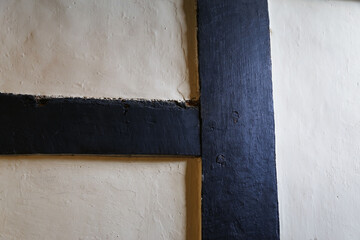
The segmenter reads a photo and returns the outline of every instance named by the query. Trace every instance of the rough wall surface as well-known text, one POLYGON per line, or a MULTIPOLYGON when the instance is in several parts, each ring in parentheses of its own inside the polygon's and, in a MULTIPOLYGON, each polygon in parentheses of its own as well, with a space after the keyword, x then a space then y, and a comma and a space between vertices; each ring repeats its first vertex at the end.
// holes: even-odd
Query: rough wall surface
POLYGON ((196 68, 196 57, 195 28, 196 22, 195 1, 189 0, 165 0, 127 0, 123 1, 113 0, 106 1, 90 0, 18 0, 16 1, 0 1, 0 92, 57 96, 107 98, 130 98, 186 100, 197 97, 196 68))
MULTIPOLYGON (((117 98, 179 100, 198 99, 196 63, 195 0, 111 0, 107 1, 91 0, 15 0, 0 1, 0 92, 55 96, 99 98, 117 98)), ((18 157, 0 157, 0 239, 14 239, 18 240, 47 239, 200 239, 200 159, 159 158, 141 158, 127 157, 111 159, 82 157, 18 157)), ((46 123, 52 119, 41 119, 46 123)))
POLYGON ((277 162, 281 240, 322 240, 354 240, 360 238, 360 191, 360 151, 359 147, 360 137, 360 84, 359 80, 360 32, 358 27, 360 19, 360 1, 331 1, 319 0, 315 1, 297 0, 269 0, 271 29, 275 114, 277 162))
MULTIPOLYGON (((155 158, 123 158, 77 157, 0 157, 0 239, 38 240, 49 239, 185 239, 186 232, 186 199, 185 175, 189 175, 187 159, 155 158)), ((191 161, 200 163, 198 159, 191 159, 191 161)))

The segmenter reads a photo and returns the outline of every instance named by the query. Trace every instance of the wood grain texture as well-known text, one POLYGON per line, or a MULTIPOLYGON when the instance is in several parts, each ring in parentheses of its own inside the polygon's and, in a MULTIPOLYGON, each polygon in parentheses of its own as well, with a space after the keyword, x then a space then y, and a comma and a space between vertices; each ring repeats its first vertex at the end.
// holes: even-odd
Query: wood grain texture
POLYGON ((33 96, 23 95, 0 94, 0 154, 100 154, 104 155, 113 154, 132 154, 183 155, 200 156, 200 128, 198 107, 188 107, 181 103, 154 101, 141 101, 103 100, 72 98, 37 98, 33 96))
POLYGON ((266 0, 211 0, 198 0, 198 12, 199 70, 201 86, 202 149, 203 173, 202 198, 202 229, 203 239, 231 239, 262 240, 279 239, 278 209, 275 158, 275 141, 271 70, 269 29, 268 8, 266 0))

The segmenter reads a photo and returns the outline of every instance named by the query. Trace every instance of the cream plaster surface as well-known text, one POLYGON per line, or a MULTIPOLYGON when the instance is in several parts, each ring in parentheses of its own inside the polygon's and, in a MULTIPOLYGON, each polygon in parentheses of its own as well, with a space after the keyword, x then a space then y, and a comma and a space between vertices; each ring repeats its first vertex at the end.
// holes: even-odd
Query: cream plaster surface
POLYGON ((121 98, 175 100, 181 101, 198 98, 198 90, 196 60, 196 9, 194 0, 33 0, 2 0, 0 4, 0 92, 37 95, 100 98, 121 98))
MULTIPOLYGON (((120 98, 175 100, 198 99, 197 61, 196 54, 196 13, 194 0, 18 0, 0 0, 0 92, 8 93, 41 95, 59 97, 120 98)), ((1 156, 0 161, 0 240, 97 239, 165 239, 201 239, 201 209, 200 205, 201 161, 195 158, 155 157, 101 157, 77 156, 73 157, 47 156, 1 156)))
POLYGON ((271 38, 276 129, 276 146, 281 240, 356 240, 360 239, 360 111, 360 32, 359 28, 360 16, 360 1, 298 0, 269 0, 271 30, 271 38))
POLYGON ((199 239, 200 209, 199 211, 200 193, 199 189, 200 159, 190 159, 177 158, 95 157, 80 156, 76 157, 44 156, 18 156, 16 157, 0 157, 0 240, 6 240, 93 239, 141 239, 166 240, 195 239, 199 239))

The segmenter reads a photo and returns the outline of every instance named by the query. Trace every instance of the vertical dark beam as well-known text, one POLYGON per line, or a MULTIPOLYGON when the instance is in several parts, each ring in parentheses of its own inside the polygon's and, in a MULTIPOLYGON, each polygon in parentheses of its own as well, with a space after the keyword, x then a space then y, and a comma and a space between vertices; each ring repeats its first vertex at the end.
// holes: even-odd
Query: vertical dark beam
POLYGON ((198 13, 199 69, 201 85, 202 143, 203 178, 202 193, 202 229, 203 239, 231 239, 262 240, 279 239, 278 209, 275 158, 275 143, 270 51, 268 8, 267 0, 198 0, 198 13))

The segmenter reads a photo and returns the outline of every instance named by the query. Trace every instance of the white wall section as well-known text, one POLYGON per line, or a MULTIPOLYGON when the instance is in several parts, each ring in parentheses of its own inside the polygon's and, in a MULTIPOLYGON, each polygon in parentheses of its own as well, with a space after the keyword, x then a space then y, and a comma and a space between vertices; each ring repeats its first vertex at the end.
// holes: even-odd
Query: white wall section
MULTIPOLYGON (((196 15, 195 0, 0 0, 0 92, 7 93, 70 97, 178 100, 198 99, 198 88, 196 50, 196 15)), ((0 160, 0 239, 22 240, 73 239, 199 239, 201 234, 200 227, 200 186, 201 166, 200 159, 190 158, 150 158, 120 157, 109 158, 80 156, 74 157, 40 156, 2 156, 0 160)))
POLYGON ((360 54, 360 1, 296 0, 269 0, 270 12, 273 72, 276 130, 276 146, 281 240, 355 240, 360 238, 360 160, 360 70, 359 66, 360 54))
MULTIPOLYGON (((185 239, 188 218, 186 207, 188 199, 185 182, 189 175, 188 162, 194 166, 195 162, 199 163, 199 159, 165 158, 147 158, 73 157, 0 157, 0 239, 38 240, 59 239, 147 239, 175 240, 185 239)), ((192 184, 196 185, 196 176, 192 176, 192 184)), ((197 238, 193 231, 192 240, 197 238)))
POLYGON ((6 0, 0 2, 0 92, 39 95, 102 98, 134 98, 172 100, 185 100, 198 97, 198 88, 196 66, 196 18, 195 1, 187 0, 87 0, 6 0))

